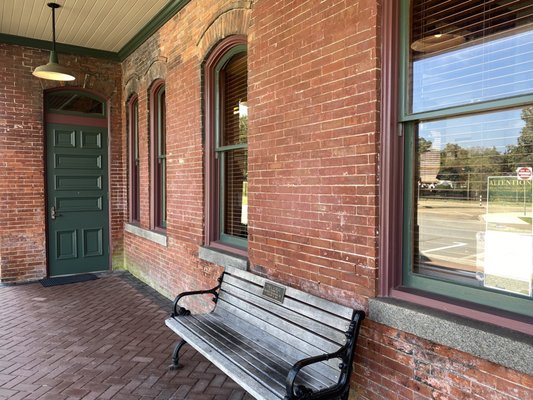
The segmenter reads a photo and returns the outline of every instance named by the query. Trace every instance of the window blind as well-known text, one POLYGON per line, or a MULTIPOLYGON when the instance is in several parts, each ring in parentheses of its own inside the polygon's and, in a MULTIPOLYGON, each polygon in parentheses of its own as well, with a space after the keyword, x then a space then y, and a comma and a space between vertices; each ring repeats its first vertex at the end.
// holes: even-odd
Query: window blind
POLYGON ((530 93, 533 89, 533 2, 520 0, 499 1, 491 0, 472 0, 468 1, 454 0, 443 1, 433 0, 419 0, 412 3, 412 26, 410 38, 411 56, 411 82, 412 86, 411 111, 415 113, 530 93))
POLYGON ((221 76, 223 90, 221 115, 223 128, 220 139, 221 150, 219 154, 221 158, 223 192, 223 204, 222 208, 223 216, 223 233, 228 235, 247 239, 247 223, 246 206, 247 202, 246 195, 247 169, 247 133, 248 129, 247 118, 247 61, 246 54, 238 54, 230 59, 226 65, 221 76))

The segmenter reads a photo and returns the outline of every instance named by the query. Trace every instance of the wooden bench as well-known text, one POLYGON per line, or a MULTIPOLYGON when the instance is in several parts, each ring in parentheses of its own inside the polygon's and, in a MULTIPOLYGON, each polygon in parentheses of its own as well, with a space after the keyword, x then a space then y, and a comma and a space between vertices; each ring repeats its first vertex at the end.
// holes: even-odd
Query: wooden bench
POLYGON ((166 320, 166 325, 182 338, 174 350, 172 369, 178 368, 179 353, 184 344, 188 343, 257 399, 267 400, 282 399, 288 400, 337 399, 347 400, 353 355, 361 321, 366 314, 289 287, 272 282, 251 273, 228 267, 219 279, 219 285, 211 290, 187 292, 182 293, 175 298, 172 316, 166 320), (216 305, 211 313, 194 315, 177 304, 184 296, 211 294, 216 305))

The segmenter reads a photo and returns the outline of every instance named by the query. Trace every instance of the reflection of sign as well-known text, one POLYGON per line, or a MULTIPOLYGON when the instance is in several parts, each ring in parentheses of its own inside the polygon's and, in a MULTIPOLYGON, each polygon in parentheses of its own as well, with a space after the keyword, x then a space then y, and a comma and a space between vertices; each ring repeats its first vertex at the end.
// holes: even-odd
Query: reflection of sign
POLYGON ((532 192, 532 180, 522 180, 514 176, 492 176, 488 178, 488 194, 489 212, 491 212, 492 205, 498 202, 508 202, 522 205, 525 200, 528 204, 531 202, 532 192))
POLYGON ((243 184, 242 193, 242 200, 241 219, 241 224, 246 225, 248 224, 248 182, 244 180, 243 184))
POLYGON ((527 296, 531 296, 532 292, 533 252, 533 236, 530 234, 525 234, 509 232, 486 231, 485 236, 484 286, 496 289, 527 296))
POLYGON ((516 169, 517 174, 517 178, 521 180, 531 180, 532 178, 532 168, 530 167, 520 167, 516 169))
POLYGON ((274 284, 266 281, 263 290, 263 296, 267 297, 277 302, 283 303, 285 294, 285 287, 277 285, 274 284))

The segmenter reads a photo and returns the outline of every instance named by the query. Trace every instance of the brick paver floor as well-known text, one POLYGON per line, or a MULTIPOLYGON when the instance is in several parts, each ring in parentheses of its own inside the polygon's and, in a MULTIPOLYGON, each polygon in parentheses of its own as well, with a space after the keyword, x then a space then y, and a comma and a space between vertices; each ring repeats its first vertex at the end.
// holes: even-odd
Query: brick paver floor
POLYGON ((243 390, 192 348, 186 346, 182 355, 183 367, 176 371, 168 371, 172 350, 178 338, 163 322, 170 309, 170 301, 126 273, 112 273, 94 281, 44 288, 39 283, 11 286, 0 286, 0 400, 38 399, 61 400, 66 399, 161 400, 180 399, 203 400, 253 400, 243 390))

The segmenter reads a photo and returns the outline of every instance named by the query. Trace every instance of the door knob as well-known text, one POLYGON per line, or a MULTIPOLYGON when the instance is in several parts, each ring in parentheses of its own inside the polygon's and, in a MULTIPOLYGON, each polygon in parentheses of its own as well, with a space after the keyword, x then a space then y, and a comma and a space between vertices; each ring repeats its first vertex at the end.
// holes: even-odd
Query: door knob
POLYGON ((53 205, 51 208, 51 219, 54 220, 55 220, 58 215, 55 207, 53 205))

